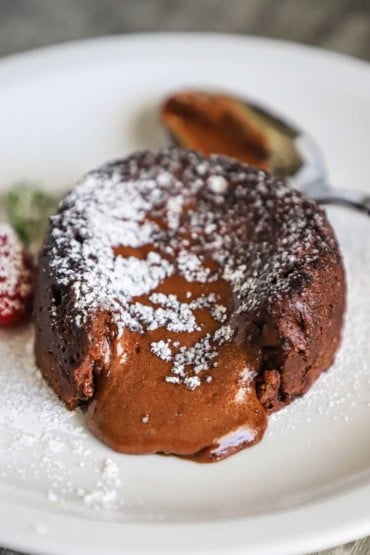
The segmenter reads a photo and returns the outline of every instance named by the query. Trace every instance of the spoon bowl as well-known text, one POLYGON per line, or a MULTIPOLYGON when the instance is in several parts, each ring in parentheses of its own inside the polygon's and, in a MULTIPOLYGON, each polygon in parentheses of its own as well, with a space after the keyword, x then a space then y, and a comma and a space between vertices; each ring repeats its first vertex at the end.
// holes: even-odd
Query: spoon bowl
POLYGON ((275 112, 250 100, 237 98, 227 94, 212 92, 187 90, 175 93, 165 100, 161 108, 161 120, 171 139, 177 145, 199 151, 207 155, 214 153, 228 155, 268 171, 277 177, 285 178, 294 187, 323 204, 339 204, 357 209, 370 215, 370 196, 360 191, 336 189, 330 186, 323 154, 318 144, 306 131, 275 112))

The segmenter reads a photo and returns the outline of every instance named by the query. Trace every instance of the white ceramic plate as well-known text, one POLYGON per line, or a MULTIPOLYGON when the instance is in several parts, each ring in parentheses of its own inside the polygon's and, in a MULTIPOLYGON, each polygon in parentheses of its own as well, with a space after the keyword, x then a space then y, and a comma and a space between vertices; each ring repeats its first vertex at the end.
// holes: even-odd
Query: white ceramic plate
MULTIPOLYGON (((362 215, 331 208, 329 215, 337 230, 348 271, 349 307, 343 344, 334 367, 320 379, 307 396, 272 418, 265 439, 257 446, 212 466, 157 456, 123 456, 111 452, 84 431, 82 415, 68 413, 41 383, 32 362, 32 338, 28 329, 0 335, 0 544, 30 552, 66 555, 136 553, 222 553, 283 554, 307 552, 370 534, 370 279, 370 222, 362 215)), ((317 138, 324 152, 333 184, 370 190, 370 163, 368 137, 370 126, 370 71, 365 63, 304 47, 272 41, 212 35, 146 35, 75 43, 8 58, 0 62, 0 188, 26 177, 54 189, 73 183, 81 173, 109 159, 143 147, 157 147, 161 143, 154 112, 162 96, 181 86, 215 87, 254 97, 291 116, 317 138)))

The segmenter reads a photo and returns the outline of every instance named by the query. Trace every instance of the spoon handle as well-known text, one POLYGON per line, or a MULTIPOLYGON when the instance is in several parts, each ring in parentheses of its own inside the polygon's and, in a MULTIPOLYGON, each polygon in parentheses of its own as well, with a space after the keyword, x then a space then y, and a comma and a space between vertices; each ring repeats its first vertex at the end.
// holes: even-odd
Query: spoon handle
POLYGON ((342 189, 328 188, 320 192, 316 192, 311 196, 320 204, 326 204, 343 205, 360 211, 370 216, 370 195, 360 191, 342 189))

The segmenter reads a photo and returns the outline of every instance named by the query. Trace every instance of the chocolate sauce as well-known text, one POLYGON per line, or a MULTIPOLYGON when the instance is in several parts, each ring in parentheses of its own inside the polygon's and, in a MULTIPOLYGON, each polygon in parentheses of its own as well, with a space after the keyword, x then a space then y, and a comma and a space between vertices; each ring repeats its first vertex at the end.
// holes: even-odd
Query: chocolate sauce
MULTIPOLYGON (((258 350, 254 353, 247 349, 241 329, 235 339, 220 346, 211 372, 201 372, 201 386, 193 390, 183 386, 166 382, 166 378, 170 373, 171 362, 163 360, 151 352, 151 344, 162 340, 187 346, 193 345, 203 337, 216 331, 221 325, 212 318, 208 309, 195 309, 194 313, 201 330, 178 333, 161 328, 141 334, 125 330, 121 339, 117 340, 109 367, 97 377, 94 397, 87 410, 87 425, 96 436, 117 451, 128 453, 150 453, 161 452, 193 457, 199 461, 209 462, 223 458, 231 452, 260 440, 266 428, 266 415, 256 395, 253 377, 258 368, 258 350)), ((229 284, 222 279, 208 283, 190 283, 180 276, 176 275, 167 279, 156 288, 156 292, 167 295, 174 294, 184 303, 203 295, 216 294, 221 306, 226 306, 229 314, 233 312, 234 299, 229 284)), ((150 305, 146 295, 134 300, 150 305)), ((144 253, 139 248, 135 255, 141 259, 144 253)))

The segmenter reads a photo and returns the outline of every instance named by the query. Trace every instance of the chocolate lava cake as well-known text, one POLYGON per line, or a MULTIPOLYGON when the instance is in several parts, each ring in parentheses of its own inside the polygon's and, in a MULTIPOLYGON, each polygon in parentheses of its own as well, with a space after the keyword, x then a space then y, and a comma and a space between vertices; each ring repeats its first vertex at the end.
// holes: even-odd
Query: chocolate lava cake
POLYGON ((62 202, 52 219, 40 257, 34 309, 36 328, 36 360, 46 380, 70 410, 81 404, 85 409, 88 426, 96 436, 117 451, 128 453, 168 453, 208 462, 219 460, 262 439, 269 415, 305 393, 322 372, 331 365, 340 340, 345 304, 345 275, 337 242, 324 211, 314 202, 264 172, 225 157, 215 155, 205 158, 195 152, 173 148, 156 153, 145 151, 107 164, 83 177, 62 202))

